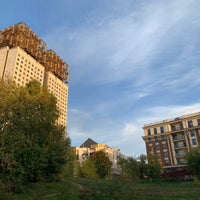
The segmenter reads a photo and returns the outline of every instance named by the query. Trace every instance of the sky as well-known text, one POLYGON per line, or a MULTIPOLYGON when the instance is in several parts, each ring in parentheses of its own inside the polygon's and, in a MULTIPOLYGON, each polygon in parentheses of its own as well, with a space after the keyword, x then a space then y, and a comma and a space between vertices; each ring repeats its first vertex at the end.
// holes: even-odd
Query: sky
POLYGON ((106 144, 111 147, 118 147, 122 153, 128 156, 137 156, 141 154, 146 154, 145 144, 142 138, 144 124, 175 118, 189 113, 200 112, 200 4, 199 0, 56 0, 8 0, 1 2, 0 23, 0 30, 22 21, 26 23, 41 39, 47 43, 49 49, 53 49, 61 58, 67 62, 70 68, 68 111, 68 133, 71 140, 72 146, 80 146, 88 137, 99 143, 106 144))

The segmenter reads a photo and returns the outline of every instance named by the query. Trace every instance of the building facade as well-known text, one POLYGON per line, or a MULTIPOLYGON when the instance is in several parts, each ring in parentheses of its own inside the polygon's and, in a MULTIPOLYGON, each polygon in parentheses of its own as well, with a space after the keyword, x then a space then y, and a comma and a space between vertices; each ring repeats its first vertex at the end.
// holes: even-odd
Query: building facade
POLYGON ((200 112, 196 113, 181 116, 174 119, 168 119, 158 122, 148 124, 144 125, 143 130, 144 128, 144 134, 143 139, 146 145, 147 156, 153 155, 157 155, 158 159, 159 159, 163 169, 172 168, 181 168, 186 166, 186 153, 190 151, 190 149, 195 147, 199 147, 200 143, 200 112))
POLYGON ((20 86, 24 86, 32 80, 37 80, 41 86, 46 86, 50 92, 54 95, 57 101, 57 107, 59 111, 59 117, 57 122, 65 127, 66 127, 67 123, 67 113, 68 91, 68 66, 56 53, 51 50, 47 50, 46 44, 37 36, 32 32, 28 26, 22 22, 15 25, 0 31, 0 78, 4 80, 9 79, 14 80, 16 84, 20 86))
POLYGON ((112 148, 108 146, 105 144, 99 144, 92 140, 93 139, 88 138, 80 147, 75 147, 75 149, 76 155, 79 161, 82 162, 92 155, 94 153, 98 151, 103 151, 107 155, 109 159, 112 163, 112 166, 113 170, 118 169, 117 163, 119 159, 121 156, 120 150, 117 148, 112 148))

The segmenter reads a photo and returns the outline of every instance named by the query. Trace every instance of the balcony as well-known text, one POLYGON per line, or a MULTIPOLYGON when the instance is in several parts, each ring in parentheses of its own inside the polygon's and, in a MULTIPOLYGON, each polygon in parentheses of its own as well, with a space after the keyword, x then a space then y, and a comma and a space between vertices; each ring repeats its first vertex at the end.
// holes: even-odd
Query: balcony
POLYGON ((172 138, 173 136, 173 141, 180 140, 185 140, 185 135, 173 135, 172 138))
POLYGON ((185 157, 186 154, 184 153, 176 153, 176 155, 175 153, 176 157, 180 158, 181 157, 185 157))
POLYGON ((174 143, 175 150, 176 149, 182 149, 187 148, 186 143, 184 142, 182 143, 174 143))
POLYGON ((183 130, 183 128, 184 130, 183 125, 179 125, 181 126, 172 126, 171 128, 173 132, 183 130))
POLYGON ((185 165, 187 162, 183 159, 177 159, 177 164, 180 165, 185 165))

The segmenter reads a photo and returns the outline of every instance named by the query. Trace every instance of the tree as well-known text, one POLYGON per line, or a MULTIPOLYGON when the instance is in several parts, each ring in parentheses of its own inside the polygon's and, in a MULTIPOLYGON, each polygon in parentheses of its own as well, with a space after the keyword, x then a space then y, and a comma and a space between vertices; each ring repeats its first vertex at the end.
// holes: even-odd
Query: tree
POLYGON ((61 171, 67 160, 67 153, 70 147, 70 139, 65 137, 65 128, 55 123, 58 117, 58 111, 56 105, 56 99, 45 88, 41 88, 38 82, 34 81, 30 82, 26 87, 20 87, 9 81, 7 82, 0 82, 0 167, 0 176, 5 183, 12 183, 14 187, 22 185, 26 183, 55 178, 61 171))
POLYGON ((82 162, 83 163, 78 163, 78 176, 85 178, 93 179, 97 179, 98 177, 97 171, 96 168, 94 161, 90 158, 87 158, 87 159, 82 162))
POLYGON ((133 181, 137 180, 139 176, 139 165, 137 161, 137 160, 132 157, 127 157, 129 158, 121 158, 119 162, 119 164, 122 170, 122 176, 127 179, 131 179, 133 181))
POLYGON ((147 157, 147 156, 143 154, 142 153, 139 157, 139 162, 138 160, 139 168, 139 177, 142 179, 146 177, 148 173, 147 157))
POLYGON ((148 158, 148 170, 147 168, 148 172, 148 177, 151 178, 159 178, 159 177, 161 173, 161 165, 159 161, 157 156, 155 155, 150 155, 148 158))
POLYGON ((96 152, 91 155, 91 159, 92 159, 96 168, 97 174, 98 174, 100 178, 105 178, 108 174, 109 176, 109 174, 111 170, 112 163, 109 159, 109 158, 104 151, 98 151, 96 152))
POLYGON ((200 149, 198 148, 192 148, 188 153, 186 157, 187 163, 189 168, 193 174, 194 175, 199 179, 200 179, 200 149))

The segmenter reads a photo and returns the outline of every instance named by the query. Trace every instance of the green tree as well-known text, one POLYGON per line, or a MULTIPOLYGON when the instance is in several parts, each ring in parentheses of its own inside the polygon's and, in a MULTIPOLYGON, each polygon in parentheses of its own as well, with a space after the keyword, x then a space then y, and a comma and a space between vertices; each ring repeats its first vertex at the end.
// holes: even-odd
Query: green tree
POLYGON ((161 165, 157 156, 155 155, 150 155, 148 158, 148 170, 147 168, 148 172, 148 177, 151 178, 159 178, 159 177, 161 173, 161 165))
POLYGON ((22 185, 26 183, 55 178, 61 171, 67 160, 67 153, 70 147, 70 139, 65 137, 65 128, 55 123, 58 117, 58 111, 56 105, 56 100, 45 88, 41 88, 38 82, 34 81, 30 82, 26 87, 21 87, 17 86, 13 83, 8 81, 9 82, 0 82, 0 167, 0 174, 1 178, 5 183, 9 183, 15 187, 22 185))
POLYGON ((139 177, 142 179, 146 177, 148 173, 147 157, 147 156, 143 154, 142 153, 139 157, 138 166, 139 164, 139 177))
POLYGON ((122 171, 121 174, 123 178, 130 179, 132 181, 134 181, 138 179, 139 175, 139 164, 136 159, 135 159, 132 157, 128 157, 126 158, 121 158, 119 162, 119 164, 121 168, 122 171))
POLYGON ((96 152, 91 155, 91 159, 92 159, 96 168, 97 174, 98 174, 100 178, 104 178, 108 175, 109 175, 111 170, 112 164, 112 163, 109 159, 109 158, 104 151, 98 151, 96 152))
POLYGON ((186 157, 187 163, 189 168, 193 174, 194 175, 199 179, 200 179, 200 149, 198 148, 192 148, 188 153, 186 157))
POLYGON ((97 179, 98 177, 97 171, 96 168, 94 161, 90 158, 88 158, 81 163, 78 162, 78 176, 85 178, 93 179, 97 179))

